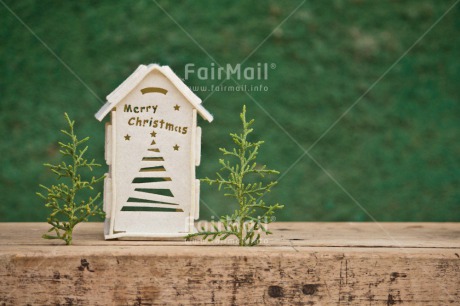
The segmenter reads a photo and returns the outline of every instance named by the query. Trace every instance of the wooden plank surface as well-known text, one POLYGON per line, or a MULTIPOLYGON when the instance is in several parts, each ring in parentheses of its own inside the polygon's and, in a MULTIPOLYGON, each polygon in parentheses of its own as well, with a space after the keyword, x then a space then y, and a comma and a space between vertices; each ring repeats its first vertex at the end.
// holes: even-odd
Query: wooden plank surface
POLYGON ((141 305, 164 304, 205 304, 238 305, 259 304, 290 305, 460 305, 460 225, 455 223, 277 223, 270 225, 275 234, 271 236, 258 247, 243 248, 228 244, 175 241, 103 241, 102 223, 90 223, 79 226, 74 234, 74 246, 64 246, 61 242, 41 239, 41 235, 48 227, 42 223, 0 223, 0 305, 50 305, 141 305))

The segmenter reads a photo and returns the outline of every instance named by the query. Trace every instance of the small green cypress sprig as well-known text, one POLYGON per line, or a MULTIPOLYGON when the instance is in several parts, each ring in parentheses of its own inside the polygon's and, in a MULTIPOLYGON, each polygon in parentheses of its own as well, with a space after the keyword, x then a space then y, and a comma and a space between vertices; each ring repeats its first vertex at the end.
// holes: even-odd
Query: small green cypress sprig
POLYGON ((69 126, 68 130, 62 130, 60 131, 71 139, 68 143, 59 142, 60 149, 60 153, 71 161, 70 165, 63 161, 58 165, 46 164, 43 165, 57 175, 58 179, 67 178, 67 182, 53 185, 49 188, 43 185, 38 185, 46 191, 46 196, 37 191, 37 195, 45 201, 45 206, 52 209, 51 215, 47 218, 47 222, 52 226, 48 231, 48 233, 54 232, 55 235, 45 234, 41 237, 45 239, 61 239, 65 241, 66 245, 71 245, 73 230, 76 225, 84 221, 88 221, 88 217, 98 215, 103 216, 105 215, 101 208, 96 203, 101 194, 99 192, 94 198, 89 196, 89 199, 78 201, 76 198, 83 189, 88 189, 93 190, 93 186, 104 179, 105 175, 98 178, 92 177, 90 181, 83 180, 79 172, 81 168, 86 168, 92 171, 94 167, 101 166, 93 160, 89 161, 83 157, 89 147, 87 146, 80 150, 80 146, 87 141, 89 137, 79 140, 74 132, 74 127, 75 121, 71 121, 67 113, 64 116, 69 126))
POLYGON ((229 161, 221 158, 218 163, 223 167, 216 173, 217 179, 206 178, 201 180, 211 185, 217 185, 219 190, 223 188, 226 192, 224 195, 235 199, 239 206, 232 215, 222 216, 220 219, 220 224, 216 222, 211 222, 212 230, 206 230, 203 226, 198 233, 189 234, 186 238, 189 240, 194 237, 201 237, 209 241, 213 241, 218 238, 224 240, 234 235, 238 240, 240 246, 254 246, 260 243, 260 233, 271 234, 266 225, 271 222, 275 211, 285 207, 279 204, 267 205, 262 198, 266 193, 270 192, 272 187, 276 185, 276 180, 266 184, 262 182, 248 182, 248 178, 256 176, 263 177, 266 175, 279 174, 279 171, 267 169, 265 165, 261 166, 255 162, 260 147, 264 142, 262 141, 252 142, 248 140, 248 136, 253 130, 251 127, 255 120, 246 121, 246 107, 244 106, 240 116, 243 126, 243 130, 241 134, 230 133, 230 136, 237 147, 230 150, 223 148, 218 149, 226 156, 232 156, 236 161, 234 164, 229 161))

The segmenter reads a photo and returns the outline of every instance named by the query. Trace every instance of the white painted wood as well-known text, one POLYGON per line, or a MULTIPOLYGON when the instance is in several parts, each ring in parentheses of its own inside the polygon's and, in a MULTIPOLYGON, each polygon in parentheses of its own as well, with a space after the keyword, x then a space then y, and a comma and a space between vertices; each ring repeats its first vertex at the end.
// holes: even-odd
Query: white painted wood
POLYGON ((169 233, 156 233, 134 232, 130 232, 128 233, 124 232, 120 232, 118 233, 114 233, 109 235, 105 235, 105 239, 110 239, 133 240, 176 240, 173 238, 182 238, 186 237, 188 233, 183 232, 181 233, 177 233, 173 232, 169 233))
MULTIPOLYGON (((155 207, 167 208, 176 209, 180 212, 181 210, 180 205, 177 203, 173 203, 165 204, 161 203, 157 203, 156 202, 155 207)), ((144 203, 131 202, 128 204, 132 207, 145 207, 146 204, 144 203)))
POLYGON ((196 179, 198 180, 195 180, 195 206, 194 219, 197 220, 199 219, 200 205, 200 180, 196 179))
POLYGON ((107 97, 108 101, 95 116, 100 120, 111 110, 111 125, 106 125, 106 159, 110 165, 109 178, 105 184, 105 197, 112 200, 104 203, 107 214, 105 239, 120 237, 180 237, 195 231, 193 221, 199 214, 199 182, 195 178, 195 167, 200 163, 201 147, 201 129, 197 127, 197 113, 210 122, 214 118, 200 105, 201 100, 192 93, 168 67, 155 65, 141 66, 132 75, 107 97))
MULTIPOLYGON (((170 178, 170 176, 168 173, 168 171, 154 171, 150 172, 138 172, 136 175, 136 177, 143 178, 148 178, 152 177, 157 178, 170 178)), ((148 184, 146 183, 145 183, 141 185, 143 186, 144 184, 148 184)), ((158 167, 161 166, 160 164, 158 167)), ((167 181, 166 179, 165 183, 167 181)), ((158 164, 157 162, 156 164, 158 164)))
POLYGON ((117 168, 115 162, 112 162, 116 160, 116 145, 115 147, 117 137, 116 132, 116 111, 111 111, 111 123, 112 127, 111 140, 112 145, 111 146, 111 150, 112 164, 110 168, 111 186, 111 196, 110 213, 110 217, 106 218, 105 222, 109 224, 104 227, 109 229, 108 235, 113 234, 114 230, 114 220, 116 216, 116 210, 117 190, 115 182, 117 177, 115 177, 117 168))
POLYGON ((130 193, 131 197, 134 198, 143 199, 151 201, 157 201, 171 203, 176 203, 180 202, 178 200, 171 197, 158 195, 155 194, 151 194, 143 192, 136 191, 132 191, 132 193, 130 193))
POLYGON ((195 143, 196 147, 195 152, 195 166, 199 167, 201 159, 201 140, 202 132, 201 127, 197 127, 196 130, 196 139, 195 143))
POLYGON ((104 186, 103 205, 103 209, 106 214, 106 218, 110 218, 111 216, 112 196, 112 182, 108 172, 104 180, 104 186))
POLYGON ((196 143, 195 145, 197 130, 197 111, 194 109, 192 113, 192 139, 190 157, 190 170, 192 174, 190 178, 190 183, 191 189, 190 200, 191 210, 188 221, 189 221, 189 232, 196 232, 194 225, 194 218, 195 212, 197 208, 196 201, 195 173, 196 169, 195 167, 196 155, 196 143))
POLYGON ((112 136, 111 138, 112 131, 112 127, 110 123, 111 122, 107 122, 105 126, 105 157, 106 163, 107 165, 111 165, 112 157, 112 136))
POLYGON ((173 83, 176 88, 200 114, 204 119, 210 122, 213 122, 213 117, 201 104, 201 99, 194 94, 174 73, 169 66, 160 66, 156 64, 147 65, 141 65, 121 84, 110 94, 107 97, 107 103, 96 113, 95 117, 100 121, 120 102, 130 93, 134 90, 143 79, 152 72, 158 71, 170 81, 173 83))

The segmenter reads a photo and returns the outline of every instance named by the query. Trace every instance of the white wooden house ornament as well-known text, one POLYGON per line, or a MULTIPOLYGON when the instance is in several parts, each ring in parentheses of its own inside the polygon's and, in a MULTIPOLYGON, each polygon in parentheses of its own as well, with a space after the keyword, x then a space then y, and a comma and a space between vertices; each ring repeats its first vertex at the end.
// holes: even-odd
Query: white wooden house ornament
POLYGON ((106 125, 105 158, 110 170, 104 182, 105 239, 126 237, 135 238, 154 238, 183 237, 188 234, 195 232, 194 221, 199 215, 199 180, 195 180, 195 168, 200 163, 201 129, 197 125, 197 114, 209 122, 213 120, 212 115, 201 105, 201 101, 174 73, 169 67, 152 64, 147 66, 142 65, 108 96, 105 105, 94 115, 100 122, 109 112, 112 118, 106 125))

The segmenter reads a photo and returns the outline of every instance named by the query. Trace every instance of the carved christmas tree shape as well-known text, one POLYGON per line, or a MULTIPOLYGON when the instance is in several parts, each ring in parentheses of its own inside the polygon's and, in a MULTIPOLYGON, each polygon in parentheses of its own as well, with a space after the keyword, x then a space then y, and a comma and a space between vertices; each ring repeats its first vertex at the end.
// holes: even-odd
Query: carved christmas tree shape
MULTIPOLYGON (((167 182, 172 182, 172 179, 168 175, 165 168, 161 162, 165 162, 162 156, 157 156, 153 157, 142 157, 142 166, 144 167, 139 169, 140 176, 134 178, 132 182, 132 196, 129 197, 126 204, 122 207, 121 211, 160 211, 183 212, 183 209, 181 208, 179 203, 174 203, 174 196, 169 187, 158 183, 167 182), (171 197, 171 202, 166 202, 160 201, 164 196, 171 197), (135 204, 141 203, 141 205, 132 205, 135 204), (156 176, 157 173, 161 176, 156 176)), ((149 148, 148 151, 155 152, 160 152, 159 148, 149 148)), ((151 143, 151 145, 157 144, 154 140, 151 143)))

